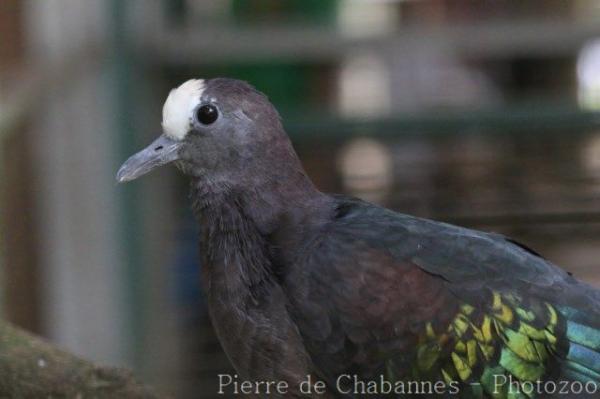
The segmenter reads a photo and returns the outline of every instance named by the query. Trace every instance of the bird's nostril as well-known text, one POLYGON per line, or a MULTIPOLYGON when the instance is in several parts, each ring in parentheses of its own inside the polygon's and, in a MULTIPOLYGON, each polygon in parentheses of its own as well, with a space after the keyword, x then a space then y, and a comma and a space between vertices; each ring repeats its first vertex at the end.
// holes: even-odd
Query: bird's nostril
POLYGON ((163 148, 162 144, 161 146, 158 146, 153 150, 158 151, 159 151, 163 149, 163 148))

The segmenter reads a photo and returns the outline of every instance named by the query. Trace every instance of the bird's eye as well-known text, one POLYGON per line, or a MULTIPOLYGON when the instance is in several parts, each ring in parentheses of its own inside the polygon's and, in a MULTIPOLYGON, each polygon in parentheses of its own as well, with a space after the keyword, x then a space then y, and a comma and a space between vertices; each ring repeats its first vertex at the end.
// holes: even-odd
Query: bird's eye
POLYGON ((196 117, 199 122, 205 125, 208 125, 213 123, 217 120, 218 116, 218 110, 214 105, 208 104, 207 105, 203 105, 199 107, 196 111, 196 117))

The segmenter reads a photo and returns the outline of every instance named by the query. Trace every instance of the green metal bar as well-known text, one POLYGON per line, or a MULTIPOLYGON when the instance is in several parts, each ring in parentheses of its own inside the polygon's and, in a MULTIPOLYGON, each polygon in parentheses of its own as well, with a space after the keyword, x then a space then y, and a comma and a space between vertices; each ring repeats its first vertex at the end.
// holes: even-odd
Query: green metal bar
MULTIPOLYGON (((136 185, 127 185, 118 187, 119 203, 119 218, 118 235, 124 267, 122 279, 123 283, 123 301, 127 339, 124 350, 135 367, 139 369, 142 365, 143 344, 145 319, 144 314, 143 291, 144 285, 141 260, 142 254, 139 230, 141 216, 135 200, 138 190, 136 185)), ((135 102, 133 94, 135 90, 135 83, 133 71, 134 65, 134 60, 130 46, 128 34, 128 6, 133 3, 120 0, 110 0, 109 5, 109 19, 112 24, 109 30, 112 34, 111 41, 110 66, 110 81, 113 91, 113 110, 115 129, 114 129, 117 159, 122 160, 134 151, 136 134, 134 121, 132 113, 132 106, 135 102)))
POLYGON ((0 242, 0 319, 4 316, 6 312, 5 305, 6 300, 5 283, 5 274, 4 269, 6 264, 5 259, 5 241, 6 227, 4 217, 5 200, 4 196, 6 192, 6 187, 4 187, 6 179, 5 178, 4 159, 5 143, 4 136, 8 134, 2 129, 0 129, 0 236, 2 239, 0 242))
POLYGON ((301 117, 294 115, 283 118, 288 133, 298 139, 329 138, 341 138, 359 135, 367 135, 387 137, 397 137, 414 134, 445 134, 478 133, 483 134, 496 133, 548 133, 553 131, 591 129, 600 127, 600 113, 587 111, 571 106, 530 106, 525 105, 507 108, 486 110, 427 112, 369 119, 361 119, 325 118, 317 116, 305 115, 301 117))

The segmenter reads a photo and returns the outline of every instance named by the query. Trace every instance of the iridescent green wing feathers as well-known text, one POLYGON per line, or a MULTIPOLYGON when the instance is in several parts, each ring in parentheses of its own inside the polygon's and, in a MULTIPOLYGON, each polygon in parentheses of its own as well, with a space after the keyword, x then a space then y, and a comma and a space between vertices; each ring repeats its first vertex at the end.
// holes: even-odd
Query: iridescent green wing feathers
POLYGON ((479 397, 508 398, 508 381, 518 384, 527 381, 537 381, 549 377, 554 378, 560 361, 567 354, 567 344, 564 340, 564 323, 556 309, 549 303, 525 301, 514 293, 504 294, 493 292, 484 305, 478 307, 468 304, 463 304, 458 313, 444 331, 435 331, 431 323, 427 324, 425 330, 421 336, 414 369, 414 378, 442 380, 449 384, 453 381, 461 382, 472 391, 470 396, 479 397))

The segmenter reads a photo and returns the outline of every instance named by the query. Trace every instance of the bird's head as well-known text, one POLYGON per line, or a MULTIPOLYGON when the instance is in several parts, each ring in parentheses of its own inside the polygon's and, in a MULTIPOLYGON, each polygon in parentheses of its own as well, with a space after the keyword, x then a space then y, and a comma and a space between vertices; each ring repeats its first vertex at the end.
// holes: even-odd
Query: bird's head
POLYGON ((171 91, 163 107, 162 116, 162 134, 146 148, 130 157, 121 167, 116 175, 119 183, 133 180, 160 166, 173 163, 187 175, 198 178, 206 178, 212 181, 242 181, 251 169, 256 174, 256 169, 272 167, 272 159, 293 155, 289 141, 282 128, 278 114, 266 97, 245 82, 231 79, 218 78, 209 80, 189 80, 171 91))

